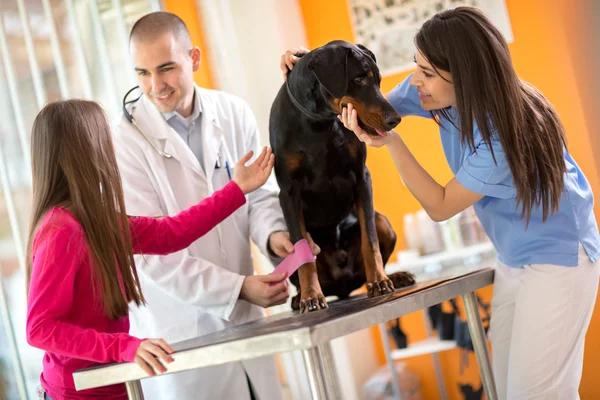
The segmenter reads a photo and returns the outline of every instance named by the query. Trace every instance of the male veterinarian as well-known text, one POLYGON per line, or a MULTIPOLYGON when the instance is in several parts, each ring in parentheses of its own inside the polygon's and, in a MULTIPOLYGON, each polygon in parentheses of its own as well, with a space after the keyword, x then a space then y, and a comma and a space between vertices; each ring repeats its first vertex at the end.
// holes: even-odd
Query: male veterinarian
MULTIPOLYGON (((208 196, 228 182, 236 162, 248 151, 259 149, 257 126, 251 109, 239 99, 221 92, 202 89, 194 84, 193 75, 200 65, 201 51, 192 45, 190 36, 183 22, 172 13, 159 12, 147 15, 136 22, 130 36, 130 49, 143 97, 130 103, 115 127, 115 143, 125 191, 128 214, 158 216, 173 215, 208 196)), ((246 204, 221 224, 183 251, 170 256, 144 256, 136 259, 147 306, 131 310, 131 334, 141 337, 161 337, 171 343, 200 336, 264 316, 262 308, 284 303, 288 298, 288 286, 283 275, 254 276, 250 248, 250 237, 265 255, 285 257, 293 250, 279 204, 277 187, 272 181, 248 196, 246 204)), ((274 359, 269 357, 147 379, 142 382, 145 398, 149 400, 251 399, 276 400, 282 397, 274 359)), ((318 247, 313 245, 313 253, 318 253, 318 247)))

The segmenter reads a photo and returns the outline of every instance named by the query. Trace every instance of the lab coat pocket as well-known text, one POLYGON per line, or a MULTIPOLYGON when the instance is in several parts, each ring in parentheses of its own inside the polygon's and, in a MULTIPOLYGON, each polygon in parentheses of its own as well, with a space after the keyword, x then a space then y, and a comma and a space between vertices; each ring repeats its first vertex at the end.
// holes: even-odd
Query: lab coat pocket
POLYGON ((232 180, 235 172, 235 167, 231 165, 231 163, 224 164, 219 168, 215 168, 213 182, 216 188, 221 188, 225 186, 228 182, 232 180))

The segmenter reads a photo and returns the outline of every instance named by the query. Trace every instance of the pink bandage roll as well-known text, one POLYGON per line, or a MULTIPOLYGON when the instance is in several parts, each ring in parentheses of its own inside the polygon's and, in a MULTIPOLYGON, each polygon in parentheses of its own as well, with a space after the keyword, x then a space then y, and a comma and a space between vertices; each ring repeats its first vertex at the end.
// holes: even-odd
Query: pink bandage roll
POLYGON ((312 253, 311 249, 306 239, 300 239, 294 246, 294 251, 288 256, 277 266, 273 272, 275 274, 286 273, 286 278, 290 276, 299 268, 304 264, 316 261, 315 260, 315 257, 312 253))

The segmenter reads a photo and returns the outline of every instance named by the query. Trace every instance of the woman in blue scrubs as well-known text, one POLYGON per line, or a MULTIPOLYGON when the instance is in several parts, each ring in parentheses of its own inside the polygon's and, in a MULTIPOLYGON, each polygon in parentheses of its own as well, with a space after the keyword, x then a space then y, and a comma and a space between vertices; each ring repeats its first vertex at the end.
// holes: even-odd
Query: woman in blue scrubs
MULTIPOLYGON (((388 94, 389 101, 402 117, 417 116, 432 119, 439 125, 442 146, 454 176, 445 186, 439 185, 415 159, 396 131, 380 132, 380 137, 369 136, 358 125, 356 111, 350 103, 339 118, 362 141, 374 147, 386 146, 404 182, 433 220, 443 221, 472 205, 498 253, 492 308, 491 332, 493 367, 499 399, 577 399, 583 364, 584 341, 596 299, 600 269, 600 238, 593 210, 593 195, 587 179, 567 150, 564 129, 553 107, 536 88, 518 78, 513 67, 507 44, 499 31, 483 13, 474 8, 460 7, 439 13, 426 22, 416 35, 416 71, 388 94)), ((282 68, 295 62, 293 50, 286 53, 282 59, 282 68)))

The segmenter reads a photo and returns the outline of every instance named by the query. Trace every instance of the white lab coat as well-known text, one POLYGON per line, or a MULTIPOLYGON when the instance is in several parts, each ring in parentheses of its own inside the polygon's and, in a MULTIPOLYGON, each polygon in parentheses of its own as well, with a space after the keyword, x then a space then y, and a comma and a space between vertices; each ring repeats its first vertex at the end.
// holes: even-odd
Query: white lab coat
MULTIPOLYGON (((244 277, 254 273, 249 238, 255 242, 265 254, 269 234, 276 230, 287 230, 278 200, 278 187, 272 178, 266 185, 247 196, 247 203, 228 218, 185 250, 166 256, 136 256, 137 267, 147 305, 141 308, 131 307, 131 335, 144 338, 163 338, 171 343, 201 336, 262 317, 264 310, 238 298, 244 277)), ((260 148, 256 121, 250 108, 240 99, 224 93, 196 87, 196 101, 201 105, 204 172, 190 148, 168 124, 153 104, 144 95, 135 105, 134 118, 149 138, 162 150, 172 155, 172 159, 163 158, 122 115, 113 127, 115 146, 124 189, 128 215, 159 216, 174 215, 198 202, 226 184, 229 180, 224 161, 229 163, 232 176, 236 162, 251 148, 256 153, 260 148), (221 168, 214 168, 217 161, 221 162, 221 168)), ((282 398, 274 357, 268 357, 141 380, 146 400, 249 399, 246 371, 260 400, 278 400, 282 398)))

